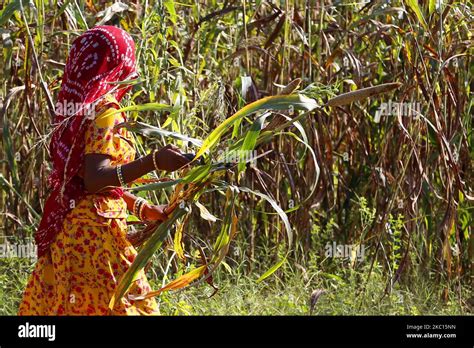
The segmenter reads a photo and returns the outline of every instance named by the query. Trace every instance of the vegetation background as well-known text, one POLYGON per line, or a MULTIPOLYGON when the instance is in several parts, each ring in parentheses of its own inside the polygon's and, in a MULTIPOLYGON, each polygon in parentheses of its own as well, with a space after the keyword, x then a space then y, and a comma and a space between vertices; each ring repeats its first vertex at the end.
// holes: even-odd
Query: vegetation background
MULTIPOLYGON (((0 5, 1 50, 0 61, 0 126, 2 133, 0 160, 0 224, 3 244, 31 240, 48 193, 47 179, 50 168, 47 145, 51 119, 47 92, 54 102, 71 42, 86 29, 102 23, 121 26, 135 38, 141 80, 124 103, 130 105, 157 102, 173 106, 173 112, 131 112, 129 118, 201 139, 243 106, 262 97, 282 93, 282 89, 296 78, 322 105, 330 96, 388 82, 402 82, 402 86, 394 92, 344 106, 316 110, 300 121, 308 142, 314 150, 320 171, 315 192, 309 190, 316 178, 314 161, 289 128, 257 151, 273 151, 246 168, 241 184, 267 194, 287 210, 295 238, 294 248, 284 265, 262 283, 255 280, 282 256, 284 237, 277 214, 272 213, 268 203, 244 192, 238 208, 238 233, 226 260, 214 277, 217 293, 206 284, 158 297, 163 314, 469 314, 474 304, 472 294, 474 243, 473 235, 473 171, 472 24, 474 19, 472 3, 461 1, 339 1, 293 0, 269 1, 161 0, 117 2, 105 1, 29 1, 7 0, 0 5), (376 117, 377 110, 385 103, 419 103, 419 113, 376 117), (363 259, 331 257, 325 251, 334 244, 366 248, 363 259)), ((0 261, 0 314, 15 314, 29 273, 35 264, 33 260, 3 257, 0 261)), ((148 274, 156 288, 186 271, 189 265, 176 260, 172 241, 154 258, 148 274)), ((191 250, 196 243, 205 248, 218 231, 194 211, 182 242, 191 250)), ((222 214, 224 198, 215 195, 200 201, 217 218, 222 214)), ((164 144, 165 140, 138 138, 141 154, 164 144)), ((252 121, 247 119, 223 140, 222 149, 252 121)), ((148 198, 165 203, 168 193, 148 198)), ((275 113, 269 122, 278 122, 280 116, 275 113)), ((185 142, 174 142, 185 149, 185 142)))

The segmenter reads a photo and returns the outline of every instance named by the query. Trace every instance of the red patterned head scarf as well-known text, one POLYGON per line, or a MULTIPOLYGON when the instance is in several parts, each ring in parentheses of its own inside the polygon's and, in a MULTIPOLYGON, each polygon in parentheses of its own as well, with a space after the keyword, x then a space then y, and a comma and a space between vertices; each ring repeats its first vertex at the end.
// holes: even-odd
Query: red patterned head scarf
POLYGON ((111 95, 119 102, 131 87, 114 83, 136 78, 135 53, 135 45, 130 35, 122 29, 111 26, 98 26, 89 30, 74 40, 68 57, 56 106, 55 128, 53 132, 50 147, 53 168, 49 181, 53 191, 46 202, 43 216, 38 230, 34 236, 38 247, 38 257, 44 255, 48 250, 57 233, 61 230, 64 219, 68 213, 85 195, 85 191, 83 181, 78 175, 84 161, 84 137, 86 128, 94 115, 95 107, 106 95, 111 95))

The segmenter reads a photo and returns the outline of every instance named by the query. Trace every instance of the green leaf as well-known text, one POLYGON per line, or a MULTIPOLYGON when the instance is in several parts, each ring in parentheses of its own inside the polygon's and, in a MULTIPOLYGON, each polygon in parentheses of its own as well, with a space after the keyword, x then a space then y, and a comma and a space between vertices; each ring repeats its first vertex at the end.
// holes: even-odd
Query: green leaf
POLYGON ((123 127, 133 132, 139 133, 146 136, 158 136, 169 137, 175 139, 180 140, 191 143, 197 146, 202 146, 202 141, 198 139, 192 138, 177 132, 172 132, 140 122, 136 121, 129 121, 131 122, 126 122, 118 124, 115 128, 121 128, 123 127))
POLYGON ((230 243, 236 231, 237 226, 236 221, 237 220, 234 209, 236 197, 233 191, 236 191, 235 187, 229 185, 227 191, 226 195, 227 197, 225 207, 224 217, 223 222, 220 233, 215 242, 213 248, 213 255, 211 263, 214 263, 214 268, 223 260, 225 256, 228 251, 230 243))
POLYGON ((278 204, 278 203, 269 196, 260 192, 252 190, 246 187, 239 187, 236 187, 238 190, 256 195, 264 199, 271 204, 273 208, 278 214, 282 220, 284 224, 287 234, 288 239, 289 247, 292 245, 293 239, 293 233, 291 229, 291 226, 289 222, 288 217, 281 207, 278 204))
MULTIPOLYGON (((255 147, 257 140, 258 136, 259 136, 264 124, 265 120, 271 113, 266 113, 256 119, 247 133, 245 137, 242 145, 240 151, 246 152, 248 151, 252 151, 255 147)), ((239 161, 238 168, 238 172, 244 171, 246 163, 243 161, 239 161)))
POLYGON ((405 0, 405 2, 410 9, 414 12, 418 19, 418 20, 425 30, 428 30, 428 28, 425 20, 422 13, 421 9, 417 0, 405 0))
POLYGON ((14 15, 15 11, 20 11, 21 9, 21 5, 23 5, 23 7, 33 7, 34 9, 34 3, 30 0, 22 0, 22 3, 20 3, 20 0, 14 0, 16 1, 12 1, 7 5, 6 5, 0 15, 0 26, 4 26, 10 18, 14 15))
POLYGON ((209 175, 211 168, 211 164, 206 164, 208 165, 199 166, 194 168, 189 171, 187 175, 183 178, 182 179, 183 183, 189 183, 193 182, 195 183, 200 181, 209 175))
POLYGON ((257 283, 258 283, 269 277, 271 275, 276 271, 286 262, 287 258, 286 255, 284 258, 274 265, 266 272, 261 276, 259 278, 257 281, 257 283))
MULTIPOLYGON (((147 81, 147 79, 143 78, 135 78, 131 79, 125 80, 120 81, 106 82, 106 84, 117 85, 131 85, 131 86, 143 83, 147 81)), ((155 103, 159 105, 165 105, 163 104, 155 103)), ((156 104, 154 103, 148 103, 151 104, 156 104)))
POLYGON ((116 303, 118 303, 132 285, 135 280, 136 282, 142 271, 153 255, 160 247, 169 234, 171 228, 177 220, 190 211, 186 206, 185 208, 176 208, 168 219, 159 224, 157 228, 149 239, 145 243, 137 255, 134 261, 127 271, 120 280, 115 292, 110 301, 109 308, 113 309, 116 303))
POLYGON ((236 122, 240 120, 244 117, 254 113, 259 110, 265 109, 280 110, 289 110, 291 106, 296 110, 312 110, 318 106, 315 100, 299 94, 294 95, 272 96, 261 99, 247 105, 223 122, 215 129, 211 133, 203 142, 202 146, 196 154, 195 160, 201 156, 218 142, 221 136, 236 122))
POLYGON ((132 111, 136 112, 141 111, 169 111, 173 110, 174 107, 166 104, 156 103, 144 103, 146 104, 136 105, 132 105, 121 108, 116 110, 115 113, 125 112, 132 111))
POLYGON ((148 184, 130 188, 128 188, 129 191, 133 191, 137 192, 144 191, 150 191, 162 189, 170 187, 175 185, 181 182, 183 180, 179 179, 175 179, 177 180, 172 180, 155 183, 148 184))
POLYGON ((172 23, 175 24, 177 23, 177 15, 175 7, 175 4, 173 0, 165 0, 163 4, 166 8, 169 14, 169 17, 172 23))
POLYGON ((429 0, 429 15, 431 16, 436 10, 436 1, 439 1, 437 0, 429 0))
POLYGON ((320 274, 323 276, 327 277, 328 278, 336 280, 340 282, 344 283, 344 280, 340 277, 336 275, 328 273, 321 272, 320 274))

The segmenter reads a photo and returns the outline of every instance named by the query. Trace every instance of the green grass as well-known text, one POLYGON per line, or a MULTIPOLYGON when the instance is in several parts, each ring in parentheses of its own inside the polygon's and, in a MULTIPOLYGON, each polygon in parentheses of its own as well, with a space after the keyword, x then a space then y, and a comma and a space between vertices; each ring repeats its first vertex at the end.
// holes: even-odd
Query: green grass
POLYGON ((160 309, 163 315, 309 315, 310 301, 310 295, 314 289, 325 289, 315 306, 312 315, 464 315, 470 312, 468 308, 460 305, 456 300, 449 301, 445 304, 441 302, 433 283, 418 282, 413 289, 401 286, 396 288, 391 294, 381 299, 380 294, 384 291, 385 284, 380 277, 375 277, 370 280, 364 293, 360 294, 360 284, 352 279, 344 279, 340 281, 327 281, 322 277, 315 276, 311 282, 305 282, 300 274, 289 274, 284 282, 274 278, 269 280, 264 284, 257 284, 254 277, 240 276, 228 277, 218 284, 221 289, 211 298, 207 297, 213 292, 210 287, 203 286, 190 289, 178 294, 169 294, 162 296, 160 309))
MULTIPOLYGON (((434 281, 420 278, 409 286, 397 284, 391 294, 381 298, 385 288, 384 278, 380 270, 375 270, 364 291, 362 291, 361 279, 362 273, 342 267, 340 274, 329 276, 318 270, 293 271, 286 269, 260 283, 255 282, 258 277, 256 272, 250 276, 245 274, 245 270, 240 267, 229 272, 222 267, 215 276, 215 284, 220 289, 213 297, 209 298, 214 290, 206 284, 175 293, 166 293, 158 298, 161 315, 309 315, 310 294, 316 289, 325 289, 317 302, 312 315, 465 315, 471 313, 463 298, 460 302, 454 290, 449 293, 449 299, 445 304, 441 299, 441 292, 434 281)), ((32 261, 16 259, 0 259, 0 315, 16 315, 22 292, 33 266, 32 261)), ((148 272, 153 288, 159 288, 162 280, 148 272)), ((464 298, 468 293, 468 288, 463 288, 461 292, 464 298)))
POLYGON ((16 315, 20 301, 30 273, 32 272, 34 264, 30 260, 11 258, 0 258, 0 315, 16 315))

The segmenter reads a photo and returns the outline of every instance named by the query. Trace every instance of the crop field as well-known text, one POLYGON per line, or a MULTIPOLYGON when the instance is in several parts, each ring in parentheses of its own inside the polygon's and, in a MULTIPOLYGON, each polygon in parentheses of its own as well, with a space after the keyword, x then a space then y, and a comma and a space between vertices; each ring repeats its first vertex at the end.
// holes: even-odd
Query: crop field
POLYGON ((471 314, 473 309, 474 227, 473 40, 474 14, 470 2, 441 0, 369 1, 298 0, 238 1, 190 0, 77 1, 5 0, 0 7, 0 130, 2 134, 0 166, 0 314, 15 315, 35 259, 8 256, 9 245, 31 245, 49 190, 47 178, 51 168, 48 146, 55 103, 71 42, 87 29, 102 24, 119 26, 131 34, 135 42, 139 79, 129 82, 134 88, 121 103, 137 145, 137 156, 171 143, 197 156, 191 168, 172 173, 149 174, 145 183, 131 187, 134 193, 151 201, 177 207, 168 222, 144 226, 130 216, 130 236, 145 230, 148 240, 140 244, 138 260, 122 280, 115 296, 122 297, 138 272, 145 268, 163 315, 370 315, 471 314))

